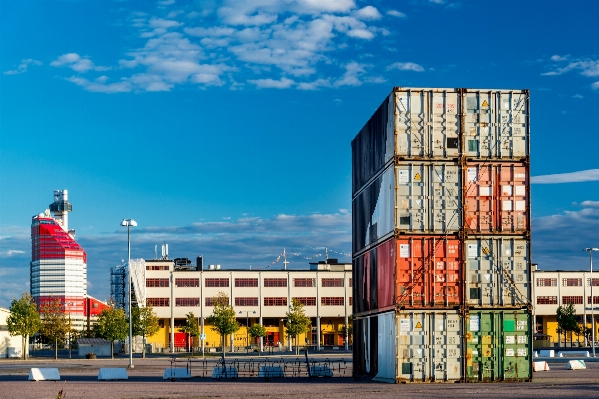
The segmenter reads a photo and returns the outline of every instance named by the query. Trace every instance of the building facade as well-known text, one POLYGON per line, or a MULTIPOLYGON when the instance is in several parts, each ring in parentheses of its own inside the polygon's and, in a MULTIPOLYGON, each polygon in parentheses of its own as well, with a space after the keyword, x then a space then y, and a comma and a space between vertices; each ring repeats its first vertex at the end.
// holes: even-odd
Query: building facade
MULTIPOLYGON (((11 336, 8 330, 8 326, 7 319, 10 315, 10 310, 2 307, 0 307, 0 358, 5 358, 9 357, 14 358, 20 358, 22 355, 22 335, 15 336, 11 336)), ((26 348, 26 354, 28 354, 27 347, 26 348)))
POLYGON ((55 190, 54 195, 54 201, 45 212, 33 217, 31 228, 32 250, 32 259, 30 265, 30 284, 31 294, 39 310, 41 306, 50 301, 58 298, 71 318, 74 327, 79 329, 83 327, 85 320, 87 288, 87 260, 85 252, 75 239, 75 231, 68 228, 68 213, 72 211, 72 206, 68 199, 68 190, 55 190))
POLYGON ((262 349, 276 348, 281 349, 290 348, 292 344, 285 334, 286 315, 294 297, 303 304, 306 316, 312 320, 310 332, 299 337, 297 343, 301 346, 309 346, 318 351, 324 346, 343 349, 347 346, 343 326, 348 325, 352 310, 352 287, 351 264, 338 263, 334 258, 325 263, 312 263, 309 270, 222 270, 213 264, 205 271, 199 264, 195 267, 177 267, 174 260, 158 260, 145 260, 145 285, 143 294, 136 292, 137 300, 143 295, 146 304, 151 305, 160 320, 160 331, 147 339, 147 343, 165 351, 192 346, 204 346, 207 351, 216 351, 220 345, 220 336, 204 321, 212 314, 215 297, 221 292, 227 295, 234 309, 241 327, 227 342, 228 349, 243 350, 248 346, 256 348, 262 344, 262 349), (201 331, 206 337, 201 342, 191 343, 185 333, 179 331, 184 324, 188 313, 193 313, 198 319, 201 331), (267 336, 262 340, 253 340, 247 334, 247 328, 257 323, 263 325, 267 331, 267 336))
MULTIPOLYGON (((580 327, 585 326, 588 330, 592 328, 592 316, 594 312, 595 322, 595 341, 599 339, 599 294, 599 276, 596 272, 592 280, 589 271, 546 271, 536 270, 532 272, 533 284, 533 303, 535 326, 535 333, 549 335, 551 342, 564 341, 564 334, 559 334, 556 316, 557 307, 574 304, 580 327), (593 297, 594 311, 591 306, 591 288, 593 297)), ((573 341, 584 343, 584 335, 573 334, 573 341)), ((569 333, 566 340, 570 340, 569 333)))

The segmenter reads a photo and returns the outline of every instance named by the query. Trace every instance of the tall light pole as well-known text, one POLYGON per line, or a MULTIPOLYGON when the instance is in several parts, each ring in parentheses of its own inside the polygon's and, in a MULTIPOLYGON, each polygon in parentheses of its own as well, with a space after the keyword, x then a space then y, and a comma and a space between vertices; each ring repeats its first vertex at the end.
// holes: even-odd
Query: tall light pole
MULTIPOLYGON (((592 251, 599 251, 599 248, 585 248, 584 251, 588 251, 590 255, 590 285, 591 307, 591 315, 592 321, 591 325, 592 329, 592 356, 595 357, 595 326, 594 309, 593 286, 593 280, 592 273, 593 269, 592 262, 592 251)), ((585 321, 585 329, 586 327, 586 319, 585 321)))
POLYGON ((129 368, 134 368, 133 362, 132 349, 132 318, 131 291, 131 267, 130 263, 131 259, 130 252, 130 227, 134 227, 137 226, 137 222, 132 219, 123 219, 120 226, 127 226, 128 238, 128 268, 127 272, 128 278, 128 302, 129 324, 129 355, 130 359, 129 368))
MULTIPOLYGON (((249 352, 249 331, 248 333, 249 327, 249 311, 246 311, 246 353, 247 355, 249 352)), ((242 314, 243 312, 244 311, 239 311, 239 314, 242 314)), ((253 310, 253 314, 256 314, 255 310, 254 312, 253 310)))

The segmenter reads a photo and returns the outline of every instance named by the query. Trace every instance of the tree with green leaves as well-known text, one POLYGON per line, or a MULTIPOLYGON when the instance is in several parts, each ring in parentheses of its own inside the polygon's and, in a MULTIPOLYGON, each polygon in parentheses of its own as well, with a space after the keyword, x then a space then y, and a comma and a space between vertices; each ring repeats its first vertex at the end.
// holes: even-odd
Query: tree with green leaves
MULTIPOLYGON (((179 329, 180 332, 184 332, 195 339, 200 336, 200 332, 197 319, 192 311, 186 315, 186 324, 179 329)), ((191 351, 193 357, 193 347, 191 351)))
POLYGON ((13 336, 21 335, 22 339, 22 359, 25 360, 27 349, 26 343, 29 337, 38 332, 41 326, 41 320, 35 304, 32 297, 28 292, 24 292, 19 300, 15 299, 11 300, 10 313, 7 319, 7 323, 9 334, 13 336))
MULTIPOLYGON (((267 336, 267 331, 265 327, 259 324, 255 324, 248 328, 248 334, 254 339, 259 338, 263 338, 267 336)), ((261 355, 261 346, 259 346, 259 355, 261 355)))
POLYGON ((576 311, 575 306, 571 303, 566 306, 559 306, 556 311, 556 320, 558 324, 558 328, 564 332, 564 342, 567 338, 567 332, 570 332, 570 336, 571 346, 572 348, 572 333, 578 331, 579 327, 577 322, 576 311))
POLYGON ((96 323, 94 326, 94 332, 96 337, 103 338, 111 341, 111 357, 114 358, 114 341, 119 340, 125 340, 129 332, 129 324, 124 310, 119 308, 104 308, 98 318, 96 323))
POLYGON ((136 336, 140 335, 143 339, 143 343, 144 347, 142 351, 142 358, 145 358, 146 349, 145 349, 146 337, 156 334, 160 330, 159 319, 153 310, 150 304, 145 307, 132 307, 132 311, 133 335, 136 336))
POLYGON ((295 340, 296 348, 296 354, 299 354, 299 346, 297 340, 298 336, 309 331, 311 324, 311 320, 305 314, 302 303, 297 299, 293 297, 291 306, 288 312, 286 312, 287 319, 285 327, 287 335, 295 340))
POLYGON ((54 298, 43 304, 40 309, 41 321, 41 334, 54 343, 55 360, 58 358, 58 350, 59 342, 64 343, 71 327, 71 321, 66 315, 64 305, 60 298, 54 298))
POLYGON ((350 317, 347 325, 344 324, 340 331, 343 335, 344 339, 348 341, 348 344, 352 342, 353 342, 353 325, 352 320, 350 317))
POLYGON ((236 319, 236 314, 234 308, 230 305, 228 296, 223 292, 219 292, 217 296, 214 299, 214 307, 213 312, 206 320, 210 325, 212 330, 217 332, 221 337, 221 342, 223 353, 223 358, 225 355, 225 338, 226 336, 234 333, 239 330, 240 326, 236 319))

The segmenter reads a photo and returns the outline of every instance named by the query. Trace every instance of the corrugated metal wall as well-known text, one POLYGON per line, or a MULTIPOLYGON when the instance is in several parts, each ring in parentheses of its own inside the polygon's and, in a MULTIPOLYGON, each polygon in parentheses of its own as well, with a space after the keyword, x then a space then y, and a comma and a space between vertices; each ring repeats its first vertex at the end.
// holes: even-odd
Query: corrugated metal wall
POLYGON ((530 106, 528 90, 395 88, 352 142, 352 179, 354 306, 354 376, 393 382, 530 380, 532 365, 529 350, 532 341, 530 319, 531 310, 530 185, 530 106), (389 318, 396 320, 393 328, 389 318))

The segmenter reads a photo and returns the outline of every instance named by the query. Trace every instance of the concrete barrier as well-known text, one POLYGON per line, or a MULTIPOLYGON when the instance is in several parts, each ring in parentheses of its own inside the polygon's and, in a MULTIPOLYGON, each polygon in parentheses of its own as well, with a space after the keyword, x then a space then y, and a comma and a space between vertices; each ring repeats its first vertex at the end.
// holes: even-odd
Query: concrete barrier
POLYGON ((32 381, 55 381, 60 380, 60 376, 58 368, 31 368, 28 380, 32 381))
POLYGON ((333 373, 331 369, 326 365, 323 365, 319 366, 310 366, 310 376, 313 377, 332 377, 333 373))
POLYGON ((538 371, 548 371, 550 370, 548 365, 546 361, 539 361, 537 362, 533 362, 533 371, 537 372, 538 371))
POLYGON ((236 367, 228 366, 226 368, 226 374, 225 376, 225 371, 222 366, 217 366, 213 368, 212 379, 231 378, 238 378, 238 371, 236 367))
POLYGON ((589 357, 589 351, 563 351, 558 353, 558 357, 589 357))
POLYGON ((582 370, 587 368, 585 362, 582 360, 570 360, 567 365, 566 368, 568 370, 582 370))
POLYGON ((170 368, 166 368, 163 377, 164 380, 173 379, 190 379, 191 375, 190 371, 186 368, 175 368, 177 367, 172 368, 168 367, 170 368))
POLYGON ((258 377, 271 378, 281 378, 285 376, 284 373, 283 368, 280 366, 260 366, 259 371, 258 377))
POLYGON ((98 375, 98 380, 127 380, 128 376, 127 372, 125 368, 100 368, 98 375))
POLYGON ((540 357, 555 357, 555 350, 540 350, 539 353, 540 357))

